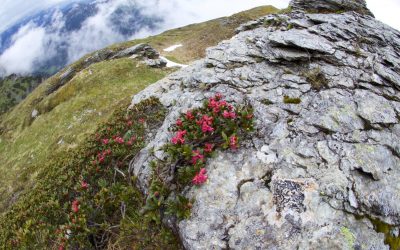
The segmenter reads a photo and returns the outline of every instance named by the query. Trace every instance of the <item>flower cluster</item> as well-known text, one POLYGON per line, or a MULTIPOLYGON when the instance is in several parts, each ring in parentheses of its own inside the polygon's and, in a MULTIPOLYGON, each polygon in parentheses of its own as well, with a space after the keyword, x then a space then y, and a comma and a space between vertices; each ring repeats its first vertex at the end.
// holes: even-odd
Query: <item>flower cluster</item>
POLYGON ((193 179, 192 182, 195 185, 200 185, 207 181, 208 177, 206 173, 207 172, 205 168, 201 168, 200 170, 193 179))
POLYGON ((238 135, 252 130, 252 120, 253 114, 251 109, 247 107, 235 107, 224 100, 221 94, 216 94, 205 102, 202 108, 190 110, 183 114, 177 119, 173 130, 175 133, 171 140, 171 144, 166 146, 167 151, 173 160, 182 164, 178 170, 178 177, 183 185, 190 182, 195 185, 200 185, 206 182, 208 178, 205 167, 207 158, 211 157, 218 148, 236 150, 239 146, 239 140, 238 135))
POLYGON ((186 130, 181 130, 183 131, 178 131, 176 134, 176 136, 172 138, 172 143, 176 145, 177 144, 184 144, 185 142, 184 136, 185 136, 187 132, 186 130))
POLYGON ((120 168, 128 163, 122 163, 123 158, 135 147, 141 147, 142 137, 133 136, 132 130, 143 130, 146 119, 140 118, 135 124, 132 120, 122 121, 116 121, 115 124, 110 124, 100 133, 96 133, 93 147, 97 149, 91 153, 90 159, 94 168, 94 172, 86 171, 86 176, 82 175, 76 185, 75 192, 75 198, 70 201, 69 224, 61 226, 57 231, 59 242, 59 249, 64 249, 75 233, 78 236, 81 229, 86 227, 85 218, 87 212, 95 209, 96 205, 89 202, 95 196, 102 192, 103 188, 99 187, 98 182, 94 181, 97 178, 101 178, 108 175, 113 176, 114 174, 113 168, 120 168), (88 184, 91 179, 93 184, 88 184))

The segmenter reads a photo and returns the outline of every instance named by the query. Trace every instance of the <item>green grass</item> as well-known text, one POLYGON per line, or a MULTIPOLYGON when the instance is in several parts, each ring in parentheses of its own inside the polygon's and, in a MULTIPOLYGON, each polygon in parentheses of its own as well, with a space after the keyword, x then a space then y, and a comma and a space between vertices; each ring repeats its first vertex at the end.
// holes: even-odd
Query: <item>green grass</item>
MULTIPOLYGON (((68 84, 49 96, 37 105, 37 109, 47 109, 51 108, 51 112, 42 114, 28 127, 13 134, 11 138, 2 138, 0 145, 0 158, 3 159, 0 166, 0 200, 4 201, 10 194, 14 193, 25 186, 27 181, 31 180, 35 175, 36 170, 28 166, 39 165, 54 153, 77 147, 86 137, 90 133, 94 131, 99 123, 104 122, 118 105, 120 101, 138 92, 150 84, 162 78, 170 72, 169 70, 153 69, 138 63, 130 59, 120 59, 111 61, 102 62, 89 67, 93 74, 89 74, 89 69, 81 72, 68 84)), ((25 115, 32 113, 28 109, 25 115)))

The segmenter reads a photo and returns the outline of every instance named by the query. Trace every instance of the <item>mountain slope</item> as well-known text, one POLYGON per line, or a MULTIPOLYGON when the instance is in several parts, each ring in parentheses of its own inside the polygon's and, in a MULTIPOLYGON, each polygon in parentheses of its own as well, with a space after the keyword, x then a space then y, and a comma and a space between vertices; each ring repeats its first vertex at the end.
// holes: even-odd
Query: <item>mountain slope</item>
POLYGON ((275 8, 267 6, 258 8, 240 13, 227 18, 222 18, 202 24, 196 24, 163 33, 157 36, 116 45, 88 55, 63 70, 43 83, 36 89, 22 102, 9 112, 0 117, 0 158, 3 159, 0 164, 0 175, 5 177, 0 180, 0 198, 3 202, 0 207, 7 206, 11 193, 16 197, 16 191, 20 191, 29 186, 30 180, 34 179, 35 173, 43 163, 55 153, 63 152, 70 148, 74 148, 84 141, 87 135, 96 130, 98 124, 107 121, 111 113, 118 107, 120 102, 160 79, 175 70, 170 68, 156 69, 145 66, 138 61, 126 58, 107 60, 99 56, 110 50, 114 54, 135 44, 145 42, 157 48, 163 53, 162 49, 181 42, 184 46, 171 52, 165 53, 166 56, 180 62, 189 62, 197 59, 204 55, 204 48, 214 45, 221 40, 229 38, 234 32, 235 28, 241 23, 275 11, 275 8), (217 28, 220 32, 214 33, 217 28), (198 45, 198 49, 193 48, 198 45))
MULTIPOLYGON (((313 1, 313 6, 306 5, 309 0, 292 0, 291 9, 282 14, 265 16, 241 26, 234 37, 208 49, 205 57, 149 86, 135 95, 128 111, 122 107, 85 142, 70 151, 41 165, 35 185, 21 196, 0 219, 0 242, 11 248, 57 248, 160 249, 315 249, 399 249, 399 229, 400 127, 400 73, 399 32, 365 14, 366 3, 362 0, 313 1), (163 227, 168 227, 180 237, 181 247, 163 227), (137 186, 146 197, 141 197, 133 186, 137 186)), ((83 61, 80 65, 95 63, 113 55, 106 49, 83 61)), ((55 111, 60 104, 55 100, 42 103, 42 116, 55 111)), ((56 93, 68 87, 67 80, 53 82, 50 89, 56 93)), ((63 72, 65 80, 79 78, 70 67, 63 72)))
POLYGON ((6 112, 23 100, 30 93, 44 80, 40 77, 28 77, 13 75, 4 78, 0 78, 0 115, 6 112))

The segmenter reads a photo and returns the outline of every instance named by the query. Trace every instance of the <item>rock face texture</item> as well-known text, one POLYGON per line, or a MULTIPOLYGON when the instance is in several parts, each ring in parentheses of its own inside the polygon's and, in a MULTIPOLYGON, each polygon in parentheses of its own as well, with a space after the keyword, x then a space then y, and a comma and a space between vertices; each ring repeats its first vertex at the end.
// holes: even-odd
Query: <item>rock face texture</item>
MULTIPOLYGON (((205 58, 151 86, 133 98, 133 104, 152 96, 158 97, 169 111, 164 123, 147 146, 131 164, 141 189, 146 193, 151 171, 150 160, 164 157, 161 147, 171 139, 172 135, 168 130, 182 111, 201 106, 203 101, 218 92, 223 93, 228 101, 240 104, 250 103, 255 111, 256 130, 240 149, 234 152, 221 152, 207 164, 209 181, 201 187, 189 187, 183 194, 196 199, 190 219, 178 222, 167 220, 178 232, 186 249, 390 249, 384 242, 384 234, 376 232, 370 218, 379 220, 393 227, 394 237, 400 224, 400 76, 400 32, 366 15, 355 12, 336 14, 306 14, 300 10, 287 14, 267 16, 242 26, 233 38, 209 49, 205 58), (299 104, 288 104, 283 101, 285 96, 302 100, 299 104)), ((294 6, 313 2, 330 7, 336 3, 354 2, 365 8, 364 1, 296 1, 291 2, 294 6)))
POLYGON ((306 1, 302 0, 291 0, 290 6, 295 10, 301 10, 315 12, 335 12, 352 11, 356 11, 367 15, 374 16, 368 8, 367 8, 365 0, 327 0, 323 1, 319 0, 310 0, 306 1))

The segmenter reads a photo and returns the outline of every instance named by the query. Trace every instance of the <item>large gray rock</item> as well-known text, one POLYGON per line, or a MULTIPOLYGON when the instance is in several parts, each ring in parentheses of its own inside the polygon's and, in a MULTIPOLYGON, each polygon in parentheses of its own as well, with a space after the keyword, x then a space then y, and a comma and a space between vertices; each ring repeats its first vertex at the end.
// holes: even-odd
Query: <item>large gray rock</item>
POLYGON ((96 52, 92 55, 88 57, 84 60, 84 67, 86 68, 95 63, 97 63, 108 59, 116 53, 109 49, 103 49, 96 52))
POLYGON ((151 171, 150 161, 164 157, 161 147, 172 138, 169 129, 181 112, 200 106, 204 100, 218 92, 223 93, 230 102, 241 104, 248 102, 254 107, 256 130, 237 152, 219 152, 217 157, 207 162, 209 180, 204 186, 187 188, 183 194, 196 200, 189 219, 178 222, 170 221, 187 249, 390 249, 384 242, 384 234, 376 232, 369 218, 373 218, 394 226, 400 225, 400 81, 400 32, 368 16, 353 12, 338 14, 306 14, 302 12, 268 16, 242 26, 235 37, 207 50, 206 57, 154 84, 133 97, 133 105, 152 96, 159 98, 168 111, 165 121, 146 147, 132 162, 131 167, 143 192, 147 193, 151 171), (301 104, 284 104, 283 96, 301 98, 301 104))
POLYGON ((47 90, 46 91, 46 95, 49 95, 54 92, 58 89, 63 86, 70 80, 75 76, 76 72, 72 67, 68 67, 59 77, 59 80, 54 83, 53 85, 49 86, 47 90))

